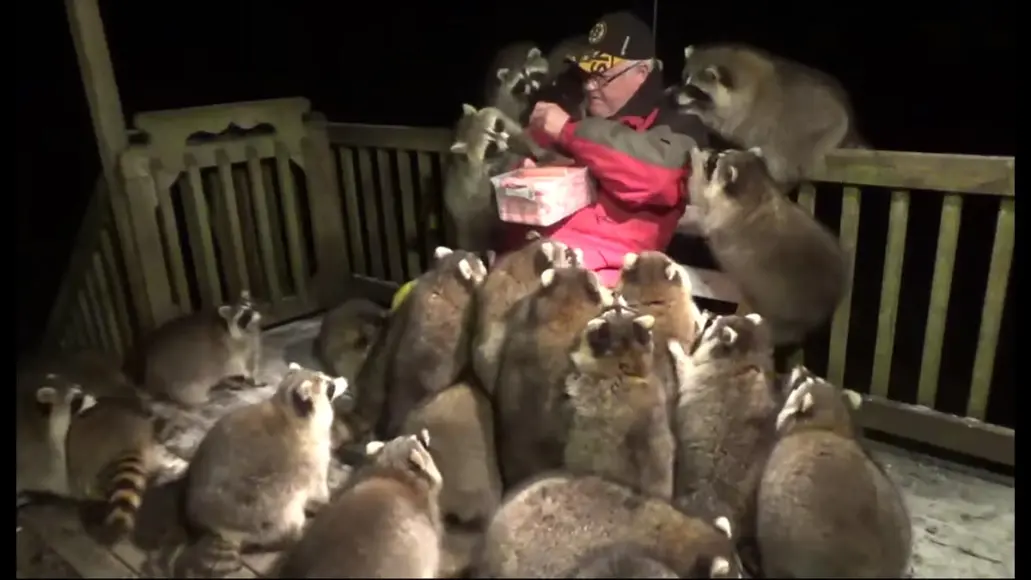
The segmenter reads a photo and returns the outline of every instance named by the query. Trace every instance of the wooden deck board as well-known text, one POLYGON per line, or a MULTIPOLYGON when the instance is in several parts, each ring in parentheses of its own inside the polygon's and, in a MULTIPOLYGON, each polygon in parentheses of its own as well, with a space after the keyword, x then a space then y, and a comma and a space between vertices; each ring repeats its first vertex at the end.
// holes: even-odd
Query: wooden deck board
MULTIPOLYGON (((912 515, 914 530, 914 550, 913 565, 915 577, 1012 577, 1015 572, 1014 529, 1014 486, 968 473, 918 455, 878 444, 874 450, 903 491, 912 515)), ((145 554, 152 546, 120 545, 109 551, 84 533, 76 509, 67 506, 33 505, 22 509, 18 517, 28 532, 36 535, 83 578, 100 577, 132 578, 138 576, 145 554)), ((318 331, 319 319, 305 319, 270 330, 265 335, 265 361, 260 378, 274 385, 292 360, 309 367, 319 367, 312 354, 312 342, 318 331)), ((194 432, 182 434, 167 446, 174 454, 188 460, 207 427, 223 412, 268 395, 272 387, 248 391, 224 392, 215 397, 219 411, 196 417, 194 432)), ((270 552, 244 555, 246 567, 233 577, 259 577, 266 574, 278 555, 270 552)), ((163 486, 153 486, 144 503, 139 522, 151 519, 167 523, 170 517, 161 501, 150 497, 150 493, 161 494, 163 486), (151 509, 158 515, 143 516, 151 509)), ((446 543, 456 568, 472 546, 468 538, 455 538, 446 543)), ((348 468, 337 463, 332 469, 330 483, 334 489, 346 480, 348 468)), ((51 572, 27 577, 67 577, 67 572, 51 572)), ((24 575, 20 561, 18 575, 24 575)))

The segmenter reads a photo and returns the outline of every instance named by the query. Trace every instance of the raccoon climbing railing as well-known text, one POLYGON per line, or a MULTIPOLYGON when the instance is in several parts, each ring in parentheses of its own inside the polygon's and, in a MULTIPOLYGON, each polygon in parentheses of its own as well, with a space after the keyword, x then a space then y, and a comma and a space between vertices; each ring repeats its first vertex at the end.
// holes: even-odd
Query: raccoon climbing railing
MULTIPOLYGON (((452 131, 447 129, 321 123, 315 115, 300 123, 301 111, 271 113, 266 102, 225 105, 205 123, 220 132, 241 106, 274 117, 275 134, 220 137, 206 143, 186 142, 186 128, 166 146, 134 146, 122 157, 128 193, 124 201, 105 199, 102 187, 91 203, 104 218, 87 217, 78 253, 87 255, 73 260, 52 315, 48 335, 54 345, 107 347, 115 340, 127 348, 151 323, 225 299, 245 283, 273 306, 272 323, 329 307, 344 275, 388 296, 393 285, 418 275, 428 265, 434 247, 451 238, 442 228, 441 180, 452 131), (306 179, 283 180, 290 162, 302 162, 306 179)), ((1013 430, 993 423, 993 409, 1012 406, 1012 371, 1000 361, 1013 339, 1003 334, 1014 233, 1014 159, 879 151, 839 151, 798 191, 798 202, 837 232, 854 261, 853 284, 825 334, 806 343, 805 364, 838 383, 867 394, 861 421, 874 430, 1007 465, 1014 465, 1013 430), (977 225, 987 220, 994 236, 976 236, 977 225), (977 336, 974 353, 964 355, 966 336, 977 336)))

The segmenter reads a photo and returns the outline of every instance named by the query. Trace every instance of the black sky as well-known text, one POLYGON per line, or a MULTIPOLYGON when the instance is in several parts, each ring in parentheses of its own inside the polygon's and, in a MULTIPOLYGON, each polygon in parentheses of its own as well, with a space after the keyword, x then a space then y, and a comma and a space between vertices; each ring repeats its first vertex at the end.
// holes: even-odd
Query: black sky
MULTIPOLYGON (((549 45, 573 33, 585 32, 602 11, 628 8, 651 21, 653 2, 571 1, 521 4, 510 10, 502 3, 468 2, 398 3, 206 1, 138 2, 100 0, 126 115, 142 111, 296 95, 306 96, 333 121, 440 126, 452 124, 463 101, 476 102, 483 85, 483 69, 501 44, 525 38, 549 45)), ((658 46, 671 80, 680 68, 684 44, 731 39, 755 44, 822 69, 838 77, 851 92, 863 134, 880 149, 1014 155, 1015 35, 1012 10, 1000 4, 934 5, 926 11, 915 5, 888 9, 858 4, 822 3, 819 9, 773 3, 757 9, 727 8, 735 4, 659 0, 658 46)), ((16 17, 17 169, 18 174, 19 344, 34 340, 46 314, 99 167, 89 118, 62 1, 21 3, 16 17)))

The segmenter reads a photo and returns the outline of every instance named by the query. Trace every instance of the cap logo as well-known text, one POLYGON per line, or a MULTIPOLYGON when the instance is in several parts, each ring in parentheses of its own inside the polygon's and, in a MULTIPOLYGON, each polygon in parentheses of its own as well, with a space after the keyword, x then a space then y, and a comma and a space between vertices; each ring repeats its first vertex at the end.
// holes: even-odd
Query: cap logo
POLYGON ((597 44, 603 39, 607 31, 607 27, 605 22, 598 22, 593 26, 588 35, 588 42, 591 44, 597 44))

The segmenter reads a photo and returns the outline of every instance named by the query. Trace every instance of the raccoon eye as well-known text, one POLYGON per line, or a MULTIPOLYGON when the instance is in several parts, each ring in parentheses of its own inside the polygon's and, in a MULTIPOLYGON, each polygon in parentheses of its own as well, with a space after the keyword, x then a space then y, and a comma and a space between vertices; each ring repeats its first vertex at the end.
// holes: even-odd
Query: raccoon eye
POLYGON ((326 381, 323 383, 325 386, 325 394, 328 400, 332 400, 334 398, 336 391, 336 385, 331 381, 326 381))
POLYGON ((501 133, 505 131, 505 125, 504 121, 500 119, 495 119, 493 126, 493 130, 498 133, 501 133))

